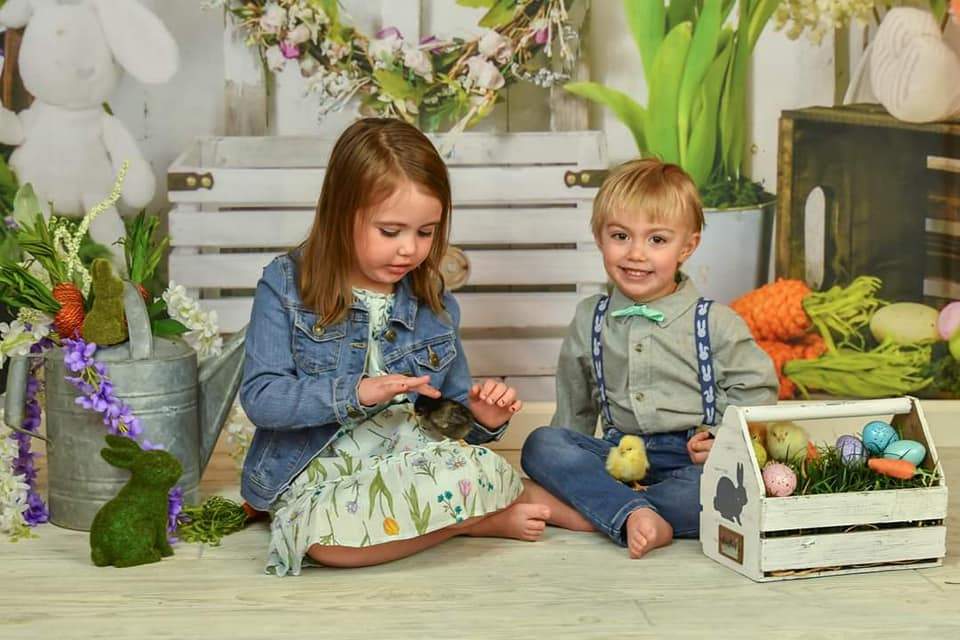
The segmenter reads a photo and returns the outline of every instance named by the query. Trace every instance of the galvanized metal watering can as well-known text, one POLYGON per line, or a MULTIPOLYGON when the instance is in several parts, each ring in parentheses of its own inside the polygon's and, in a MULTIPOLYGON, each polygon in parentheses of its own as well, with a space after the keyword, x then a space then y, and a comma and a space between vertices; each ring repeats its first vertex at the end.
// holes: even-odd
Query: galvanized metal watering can
MULTIPOLYGON (((125 282, 124 305, 130 341, 119 345, 98 349, 95 358, 106 365, 117 397, 127 403, 143 425, 143 438, 163 446, 180 460, 185 471, 177 485, 183 488, 185 503, 198 502, 198 485, 237 392, 241 375, 245 329, 225 344, 221 355, 198 364, 196 352, 182 340, 153 337, 146 308, 136 288, 125 282)), ((21 427, 24 417, 28 357, 11 359, 6 392, 5 421, 10 428, 47 441, 49 504, 50 519, 54 524, 71 529, 88 530, 98 509, 118 492, 130 475, 107 464, 99 455, 107 430, 100 415, 76 405, 77 390, 63 378, 68 374, 63 361, 63 350, 48 351, 44 361, 46 437, 24 431, 21 427)))

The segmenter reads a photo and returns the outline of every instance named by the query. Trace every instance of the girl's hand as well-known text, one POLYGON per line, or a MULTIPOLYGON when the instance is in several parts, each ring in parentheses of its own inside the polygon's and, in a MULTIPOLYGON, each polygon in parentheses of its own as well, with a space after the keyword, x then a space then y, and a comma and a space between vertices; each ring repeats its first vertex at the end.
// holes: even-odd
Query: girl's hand
POLYGON ((703 464, 706 460, 711 449, 714 443, 714 439, 708 431, 701 431, 694 434, 687 442, 687 449, 689 457, 694 464, 703 464))
POLYGON ((412 377, 396 374, 363 378, 358 386, 357 396, 360 404, 368 407, 386 402, 398 394, 414 391, 420 394, 435 398, 440 397, 441 392, 428 384, 429 376, 412 377))
POLYGON ((487 378, 482 384, 474 384, 470 389, 468 398, 469 407, 477 422, 489 429, 496 429, 508 421, 510 417, 521 409, 522 401, 516 399, 517 394, 515 389, 507 386, 502 382, 487 378))

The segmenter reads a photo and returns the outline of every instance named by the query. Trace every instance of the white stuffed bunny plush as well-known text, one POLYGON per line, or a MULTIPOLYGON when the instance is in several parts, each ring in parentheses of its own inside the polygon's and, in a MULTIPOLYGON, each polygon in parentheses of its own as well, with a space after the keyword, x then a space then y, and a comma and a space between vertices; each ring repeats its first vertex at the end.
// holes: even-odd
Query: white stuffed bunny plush
MULTIPOLYGON (((25 88, 36 98, 30 107, 17 115, 5 109, 0 112, 0 142, 18 146, 9 160, 21 183, 31 183, 45 207, 49 202, 58 215, 79 216, 107 197, 124 160, 130 164, 121 193, 123 202, 135 209, 148 205, 156 189, 154 173, 127 128, 102 108, 117 84, 122 68, 143 83, 163 83, 177 71, 179 55, 175 40, 157 16, 134 0, 86 0, 80 3, 62 4, 56 0, 7 0, 0 10, 0 24, 13 28, 26 26, 19 55, 20 71, 25 88)), ((93 240, 112 248, 115 265, 124 272, 122 249, 112 244, 124 236, 124 226, 117 210, 112 208, 99 215, 89 229, 93 240)))

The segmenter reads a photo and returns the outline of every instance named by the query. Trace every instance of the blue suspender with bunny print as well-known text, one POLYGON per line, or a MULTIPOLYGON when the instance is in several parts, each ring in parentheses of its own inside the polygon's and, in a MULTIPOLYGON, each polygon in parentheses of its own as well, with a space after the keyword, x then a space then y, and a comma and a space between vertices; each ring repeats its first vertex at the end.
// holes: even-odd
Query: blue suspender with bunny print
MULTIPOLYGON (((710 426, 716 425, 716 400, 708 323, 709 311, 712 301, 701 297, 697 302, 694 317, 694 335, 697 360, 697 371, 702 400, 704 419, 703 424, 710 426)), ((603 364, 602 329, 604 317, 610 302, 609 296, 602 296, 595 307, 592 327, 591 350, 594 374, 598 387, 605 430, 615 426, 612 417, 608 400, 603 372, 603 364)))

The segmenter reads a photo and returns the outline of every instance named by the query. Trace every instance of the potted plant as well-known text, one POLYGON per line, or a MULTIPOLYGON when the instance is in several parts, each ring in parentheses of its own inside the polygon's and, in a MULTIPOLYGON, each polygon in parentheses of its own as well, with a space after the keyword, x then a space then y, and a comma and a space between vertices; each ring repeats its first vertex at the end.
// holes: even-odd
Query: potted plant
POLYGON ((746 117, 746 79, 750 58, 761 32, 781 2, 777 0, 623 0, 625 17, 639 52, 650 99, 644 107, 623 92, 592 82, 576 82, 563 85, 567 91, 607 106, 631 130, 641 155, 654 155, 685 168, 701 191, 709 231, 699 249, 685 269, 711 297, 726 302, 766 281, 774 197, 745 175, 746 117), (740 247, 747 243, 755 250, 730 252, 731 233, 736 236, 740 247), (730 18, 735 4, 738 8, 737 16, 730 18))

